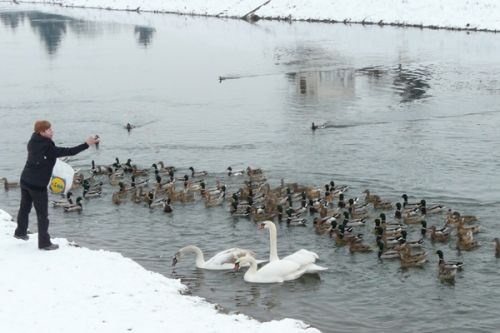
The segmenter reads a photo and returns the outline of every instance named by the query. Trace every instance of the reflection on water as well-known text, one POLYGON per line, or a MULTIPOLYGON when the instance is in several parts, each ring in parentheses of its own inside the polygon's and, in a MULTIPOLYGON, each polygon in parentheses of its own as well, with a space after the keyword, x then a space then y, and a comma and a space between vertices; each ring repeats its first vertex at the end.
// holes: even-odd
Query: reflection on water
POLYGON ((32 12, 27 15, 31 26, 40 36, 40 38, 44 43, 48 53, 51 54, 55 54, 63 37, 67 31, 67 21, 71 19, 69 19, 58 15, 44 14, 39 12, 32 12))
POLYGON ((426 92, 430 87, 429 82, 431 78, 431 70, 425 67, 421 67, 416 69, 405 68, 400 64, 395 72, 394 82, 394 86, 400 89, 401 102, 409 102, 420 99, 426 97, 426 92))
POLYGON ((339 96, 352 96, 354 93, 355 82, 354 81, 354 71, 351 69, 337 69, 339 70, 325 71, 316 71, 296 73, 288 73, 287 76, 289 81, 296 84, 297 90, 297 95, 303 95, 320 97, 339 96))
MULTIPOLYGON (((68 29, 78 36, 96 37, 103 34, 102 28, 100 28, 101 24, 94 22, 75 19, 71 17, 56 14, 52 14, 38 11, 18 11, 14 12, 0 12, 0 21, 6 26, 15 31, 26 19, 34 31, 38 34, 46 49, 49 55, 54 55, 60 46, 61 42, 68 31, 68 29)), ((146 47, 151 44, 155 30, 154 28, 143 26, 136 26, 133 31, 139 45, 146 47)))
POLYGON ((366 76, 371 79, 377 81, 386 76, 389 75, 389 70, 384 68, 380 66, 368 66, 370 67, 365 67, 357 70, 357 73, 359 73, 366 76))
POLYGON ((0 12, 0 20, 4 25, 13 29, 14 30, 18 27, 20 22, 24 20, 24 19, 27 14, 27 12, 0 12))
POLYGON ((329 65, 336 64, 337 60, 331 50, 326 49, 317 44, 313 46, 305 44, 301 44, 293 48, 276 48, 274 56, 276 60, 276 63, 284 66, 302 69, 308 69, 316 67, 322 67, 329 65))
POLYGON ((356 71, 358 73, 365 76, 374 81, 377 85, 381 79, 388 78, 388 77, 392 79, 395 90, 401 98, 400 103, 406 103, 427 97, 426 93, 430 86, 428 82, 432 79, 432 73, 430 68, 423 67, 415 68, 404 68, 400 63, 396 69, 386 68, 379 66, 371 66, 362 68, 356 71))
POLYGON ((325 71, 312 71, 287 73, 288 81, 296 87, 297 98, 303 96, 312 97, 320 99, 342 98, 347 99, 353 98, 356 94, 356 90, 365 84, 356 82, 356 75, 367 78, 370 85, 377 86, 386 86, 388 81, 392 81, 394 87, 393 91, 400 96, 400 103, 405 103, 410 102, 428 97, 426 93, 430 88, 429 82, 433 76, 430 68, 422 67, 416 69, 408 68, 404 68, 400 64, 397 69, 384 68, 380 67, 367 67, 356 70, 352 68, 343 68, 325 71))
POLYGON ((134 28, 134 32, 137 38, 138 43, 143 46, 146 47, 151 43, 155 29, 153 28, 141 26, 137 26, 134 28))

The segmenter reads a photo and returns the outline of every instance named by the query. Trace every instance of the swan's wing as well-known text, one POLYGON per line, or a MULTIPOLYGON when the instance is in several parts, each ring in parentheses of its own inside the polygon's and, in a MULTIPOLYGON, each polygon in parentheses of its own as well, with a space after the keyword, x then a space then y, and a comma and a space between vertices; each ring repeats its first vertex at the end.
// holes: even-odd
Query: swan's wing
POLYGON ((299 278, 307 272, 306 268, 302 266, 299 269, 289 273, 289 274, 283 277, 284 282, 285 281, 289 281, 294 280, 299 278))
POLYGON ((237 259, 246 255, 255 256, 254 252, 245 249, 235 248, 231 248, 220 252, 216 254, 206 262, 208 265, 212 266, 216 265, 233 264, 237 259))
POLYGON ((303 249, 301 249, 290 255, 283 258, 283 260, 288 260, 293 261, 301 265, 307 265, 315 262, 318 258, 319 256, 314 252, 303 249))
POLYGON ((267 277, 274 276, 284 277, 285 276, 300 269, 300 265, 295 262, 287 260, 277 260, 264 265, 264 266, 257 271, 258 275, 267 277))
POLYGON ((320 266, 313 263, 308 265, 307 265, 303 268, 305 268, 305 273, 311 274, 318 273, 320 272, 329 269, 326 267, 320 266))
POLYGON ((268 263, 255 273, 254 282, 279 282, 293 280, 298 278, 306 272, 306 268, 302 266, 295 262, 287 260, 279 260, 268 263))
POLYGON ((314 259, 318 259, 319 257, 317 253, 304 249, 301 249, 297 251, 294 253, 300 254, 306 256, 310 256, 316 258, 314 259))

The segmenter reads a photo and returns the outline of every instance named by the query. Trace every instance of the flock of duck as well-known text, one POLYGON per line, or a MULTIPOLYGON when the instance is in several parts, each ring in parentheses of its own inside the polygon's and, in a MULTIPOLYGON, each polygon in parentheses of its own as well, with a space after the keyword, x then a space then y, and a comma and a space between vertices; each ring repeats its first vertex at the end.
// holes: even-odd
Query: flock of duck
MULTIPOLYGON (((150 168, 140 169, 129 159, 123 165, 117 157, 114 163, 107 165, 97 165, 92 161, 90 170, 83 172, 79 170, 75 173, 72 190, 63 199, 51 202, 52 207, 61 207, 67 212, 81 212, 83 208, 82 200, 102 197, 104 183, 118 187, 112 195, 112 202, 116 205, 132 202, 142 204, 150 209, 160 208, 166 213, 173 213, 173 202, 187 203, 202 200, 207 208, 228 204, 230 213, 233 217, 246 218, 258 223, 260 228, 269 230, 270 244, 268 260, 257 260, 253 251, 247 249, 233 248, 222 251, 205 261, 203 251, 195 245, 185 246, 175 254, 172 264, 176 264, 182 256, 193 252, 196 256, 196 266, 203 269, 216 270, 238 269, 242 267, 249 267, 244 276, 244 281, 256 283, 274 283, 297 279, 304 274, 319 273, 327 268, 315 264, 319 256, 314 252, 302 249, 280 259, 278 255, 276 223, 284 223, 290 227, 305 227, 308 223, 308 218, 312 218, 313 229, 318 234, 330 237, 337 247, 347 246, 351 253, 367 253, 376 250, 379 260, 398 259, 403 268, 426 266, 428 253, 423 249, 427 238, 432 242, 447 244, 454 241, 459 251, 472 251, 480 246, 474 235, 481 230, 475 216, 462 214, 438 204, 428 205, 425 199, 411 203, 406 193, 401 196, 402 202, 393 203, 365 190, 362 197, 347 197, 348 185, 337 185, 332 181, 320 188, 281 181, 279 186, 272 188, 265 177, 263 170, 249 167, 244 170, 233 170, 231 166, 226 169, 225 177, 242 179, 236 183, 237 189, 231 193, 219 177, 210 176, 207 171, 197 171, 191 166, 185 175, 177 176, 178 170, 173 166, 167 166, 161 161, 153 164, 150 168), (365 242, 362 231, 370 228, 375 237, 375 247, 365 242), (83 193, 73 203, 72 194, 81 188, 83 193), (419 237, 413 240, 408 239, 408 232, 418 233, 419 237), (442 221, 430 226, 426 222, 432 219, 442 221), (212 188, 207 185, 208 180, 215 180, 212 188), (150 175, 154 175, 154 181, 150 182, 150 175)), ((463 263, 456 261, 445 261, 443 250, 437 250, 438 261, 437 274, 441 281, 454 283, 456 273, 462 269, 463 263)), ((6 191, 20 184, 8 182, 6 178, 2 178, 6 191)), ((496 238, 495 256, 500 257, 500 241, 496 238)))

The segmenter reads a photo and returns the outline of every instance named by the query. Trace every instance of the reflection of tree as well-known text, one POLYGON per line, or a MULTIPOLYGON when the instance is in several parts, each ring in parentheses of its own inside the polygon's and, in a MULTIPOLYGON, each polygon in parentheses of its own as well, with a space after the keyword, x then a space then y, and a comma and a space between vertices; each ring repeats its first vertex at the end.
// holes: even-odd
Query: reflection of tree
POLYGON ((428 81, 430 80, 431 74, 429 70, 425 68, 420 68, 415 70, 409 69, 403 69, 401 63, 396 71, 396 75, 394 79, 394 86, 400 90, 399 94, 402 97, 401 102, 409 102, 420 99, 426 97, 425 95, 426 91, 430 88, 428 81))
POLYGON ((375 81, 378 81, 385 77, 389 77, 394 72, 393 84, 396 90, 401 97, 401 102, 404 103, 419 99, 426 97, 425 94, 430 87, 428 83, 432 73, 426 68, 411 69, 407 68, 403 69, 401 63, 395 71, 386 69, 379 67, 367 67, 357 70, 357 72, 375 81))
POLYGON ((39 34, 40 38, 45 45, 49 54, 53 54, 56 52, 63 37, 67 32, 68 27, 78 35, 96 36, 99 32, 98 25, 94 22, 79 20, 74 19, 70 17, 59 15, 44 13, 36 11, 25 11, 23 12, 0 12, 0 21, 5 25, 15 30, 27 17, 34 31, 39 34))
POLYGON ((46 47, 49 54, 53 54, 56 52, 62 38, 66 34, 67 24, 68 20, 69 21, 73 19, 59 15, 50 14, 38 12, 29 12, 28 15, 30 22, 31 27, 39 34, 41 39, 45 44, 46 47))
POLYGON ((0 20, 4 25, 13 29, 14 30, 18 27, 19 23, 24 20, 25 16, 25 12, 0 12, 0 20))
POLYGON ((135 35, 137 35, 137 40, 139 44, 145 47, 146 47, 151 43, 153 35, 155 31, 155 29, 154 28, 141 26, 136 26, 134 30, 135 35))

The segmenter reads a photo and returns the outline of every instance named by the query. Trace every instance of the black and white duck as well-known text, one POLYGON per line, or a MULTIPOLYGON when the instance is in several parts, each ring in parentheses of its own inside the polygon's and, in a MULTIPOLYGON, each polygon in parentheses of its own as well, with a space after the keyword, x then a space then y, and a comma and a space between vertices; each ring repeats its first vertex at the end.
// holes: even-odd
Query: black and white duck
POLYGON ((191 177, 195 177, 197 178, 204 177, 208 175, 208 172, 206 171, 200 171, 196 172, 192 166, 188 168, 191 172, 191 177))
POLYGON ((133 188, 137 188, 144 187, 148 186, 149 182, 149 180, 148 178, 140 179, 136 179, 135 175, 132 175, 131 178, 131 187, 133 188))
POLYGON ((377 240, 376 240, 378 248, 378 258, 381 259, 391 259, 400 258, 400 255, 398 250, 393 248, 388 248, 380 236, 377 236, 377 240))
POLYGON ((62 208, 73 205, 74 204, 72 198, 71 200, 72 193, 70 190, 66 195, 64 199, 59 200, 55 200, 51 201, 51 205, 54 207, 62 207, 62 208))
POLYGON ((245 171, 243 170, 233 170, 231 166, 230 166, 226 169, 228 177, 229 176, 241 176, 245 174, 245 171))
POLYGON ((69 205, 65 207, 64 206, 64 211, 67 212, 81 212, 83 208, 82 205, 81 200, 82 202, 82 197, 77 197, 76 202, 75 204, 69 205))
POLYGON ((108 175, 113 172, 113 170, 106 166, 99 165, 99 166, 96 165, 94 160, 92 160, 91 163, 91 168, 90 170, 91 174, 96 175, 108 175))

